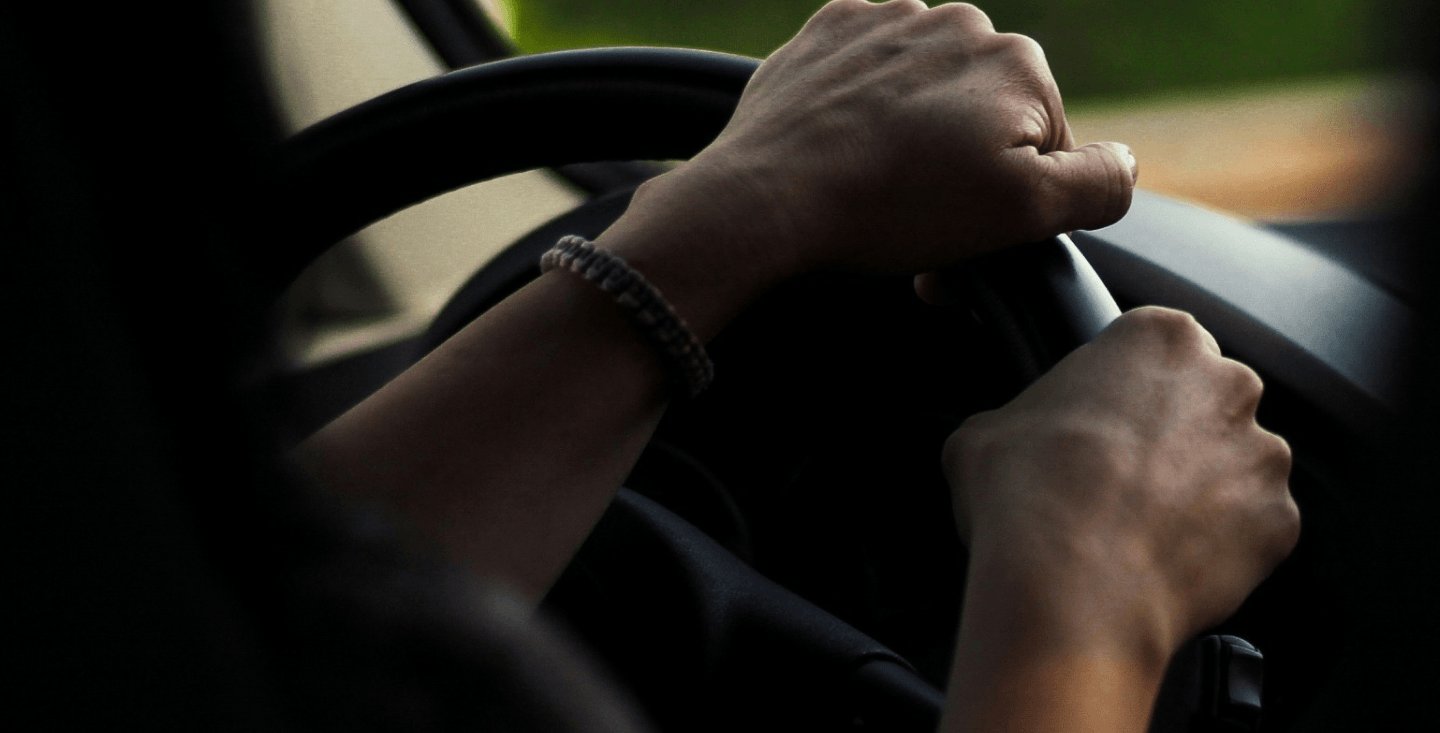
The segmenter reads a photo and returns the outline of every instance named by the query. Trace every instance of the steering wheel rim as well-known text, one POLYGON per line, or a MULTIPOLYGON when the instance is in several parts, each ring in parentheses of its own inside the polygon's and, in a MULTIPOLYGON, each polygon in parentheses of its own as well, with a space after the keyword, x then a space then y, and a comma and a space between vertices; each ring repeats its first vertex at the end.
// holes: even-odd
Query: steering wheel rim
POLYGON ((572 163, 646 159, 686 159, 711 142, 727 122, 758 60, 722 53, 660 48, 614 48, 565 51, 513 58, 455 71, 403 87, 334 115, 296 134, 281 145, 274 160, 275 182, 271 195, 277 233, 260 257, 266 264, 260 275, 271 298, 277 295, 317 256, 341 238, 395 212, 455 188, 515 172, 572 163))
MULTIPOLYGON (((759 60, 711 51, 664 48, 606 48, 563 51, 507 59, 464 69, 408 85, 334 115, 298 133, 280 146, 274 161, 275 185, 270 193, 276 236, 261 238, 263 268, 256 274, 267 297, 276 297, 311 262, 336 241, 390 214, 461 186, 520 171, 565 164, 617 160, 690 158, 714 139, 728 121, 759 60), (476 145, 476 140, 525 141, 518 144, 476 145)), ((1061 236, 1059 245, 1036 244, 995 255, 970 268, 970 280, 989 293, 977 306, 1010 323, 1011 349, 1029 351, 1042 371, 1069 350, 1089 340, 1120 313, 1111 296, 1073 244, 1061 236), (1038 270, 1048 288, 1035 288, 1025 269, 1038 270), (1007 320, 987 302, 1017 314, 1007 320), (1038 297, 1045 305, 1040 309, 1026 307, 1038 297)))
MULTIPOLYGON (((389 214, 449 190, 500 175, 546 166, 610 160, 687 158, 698 152, 723 129, 759 61, 725 54, 678 49, 627 48, 572 51, 509 59, 455 72, 406 87, 347 110, 298 134, 280 147, 273 210, 279 212, 285 237, 273 240, 265 282, 275 295, 331 243, 389 214), (528 143, 493 146, 474 145, 475 140, 522 140, 528 143)), ((1116 303, 1072 243, 1062 237, 989 256, 964 268, 974 297, 970 313, 997 326, 1002 344, 1029 382, 1070 350, 1090 339, 1120 313, 1116 303)), ((478 302, 487 302, 537 275, 538 247, 548 247, 563 217, 529 236, 495 260, 507 274, 497 279, 492 264, 460 292, 486 291, 478 302)), ((457 306, 453 300, 423 341, 418 357, 477 315, 475 302, 457 306)), ((628 200, 628 192, 591 202, 613 219, 628 200)), ((907 664, 884 649, 859 653, 864 659, 879 657, 907 664)), ((893 668, 885 673, 879 688, 896 685, 893 668)), ((938 698, 922 690, 919 694, 932 709, 938 698)))

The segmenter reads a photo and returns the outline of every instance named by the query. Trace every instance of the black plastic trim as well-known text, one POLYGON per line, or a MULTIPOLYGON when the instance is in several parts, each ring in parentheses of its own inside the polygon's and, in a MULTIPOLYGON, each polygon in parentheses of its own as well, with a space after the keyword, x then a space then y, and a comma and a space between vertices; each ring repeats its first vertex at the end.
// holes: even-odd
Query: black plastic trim
POLYGON ((1422 325, 1416 312, 1381 287, 1288 238, 1223 215, 1139 190, 1129 213, 1120 223, 1092 232, 1075 232, 1073 241, 1120 300, 1178 308, 1193 313, 1231 355, 1280 382, 1332 417, 1352 435, 1376 443, 1386 439, 1411 390, 1408 368, 1422 325))

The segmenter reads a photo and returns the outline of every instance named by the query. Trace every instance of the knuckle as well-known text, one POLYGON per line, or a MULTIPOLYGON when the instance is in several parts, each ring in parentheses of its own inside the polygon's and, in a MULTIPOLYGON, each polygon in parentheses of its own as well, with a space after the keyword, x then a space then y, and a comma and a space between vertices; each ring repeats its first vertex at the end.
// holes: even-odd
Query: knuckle
POLYGON ((1298 505, 1287 489, 1284 504, 1284 533, 1282 538, 1284 554, 1288 556, 1298 544, 1302 529, 1302 517, 1298 505))
POLYGON ((1151 306, 1136 309, 1124 315, 1133 315, 1130 324, 1137 332, 1136 338, 1148 348, 1154 356, 1176 368, 1205 365, 1211 378, 1219 380, 1215 385, 1223 388, 1226 377, 1218 376, 1211 361, 1221 359, 1213 345, 1213 337, 1190 313, 1162 307, 1151 306))
POLYGON ((893 14, 914 15, 923 11, 927 8, 922 0, 888 0, 882 3, 873 3, 866 0, 831 0, 812 16, 811 24, 848 26, 857 25, 868 26, 893 14))
POLYGON ((913 14, 925 11, 927 7, 923 0, 887 0, 881 7, 892 8, 907 14, 913 14))
POLYGON ((990 50, 1002 59, 1009 69, 1010 84, 1022 90, 1035 98, 1054 104, 1056 113, 1061 110, 1060 95, 1043 50, 1039 43, 1024 35, 1009 33, 995 35, 989 43, 990 50))
POLYGON ((873 5, 865 0, 832 0, 825 5, 813 16, 815 20, 824 21, 846 20, 854 17, 873 5))
POLYGON ((993 31, 993 24, 988 15, 976 5, 968 3, 952 3, 956 8, 955 12, 965 19, 974 24, 993 31))
POLYGON ((945 451, 948 457, 956 457, 967 448, 975 444, 987 425, 993 418, 991 412, 981 412, 970 416, 955 430, 951 433, 945 444, 945 451))
MULTIPOLYGON (((1293 465, 1293 451, 1287 440, 1276 434, 1264 431, 1263 435, 1267 443, 1266 447, 1266 454, 1274 471, 1274 475, 1280 483, 1288 486, 1288 481, 1293 465)), ((1288 487, 1286 491, 1288 497, 1288 487)))
POLYGON ((1060 95, 1043 50, 1039 43, 1027 36, 1011 33, 995 34, 987 43, 991 51, 997 53, 1008 67, 1009 86, 1029 98, 1046 101, 1047 106, 1052 104, 1059 110, 1060 95))
POLYGON ((973 464, 984 451, 988 441, 985 436, 998 418, 996 411, 987 411, 974 414, 965 420, 946 440, 942 452, 942 460, 948 475, 957 474, 961 467, 968 464, 973 464))
POLYGON ((950 434, 943 444, 941 459, 943 469, 947 478, 953 478, 958 472, 958 467, 963 461, 963 454, 966 448, 968 441, 964 426, 950 434))
POLYGON ((967 24, 990 24, 990 20, 987 14, 977 6, 969 3, 946 3, 930 8, 929 12, 937 19, 948 19, 965 22, 967 24))
POLYGON ((1256 438, 1261 444, 1258 472, 1259 490, 1249 496, 1256 520, 1257 551, 1268 572, 1280 564, 1298 546, 1301 530, 1301 516, 1299 508, 1289 488, 1289 479, 1292 455, 1288 442, 1279 436, 1256 427, 1256 438))
POLYGON ((962 38, 976 36, 988 39, 994 38, 994 27, 988 15, 976 6, 966 3, 947 3, 942 5, 938 5, 919 15, 917 20, 925 27, 950 34, 955 34, 962 38))
POLYGON ((1235 360, 1226 358, 1221 360, 1227 372, 1227 376, 1230 382, 1230 393, 1238 400, 1249 407, 1250 416, 1253 417, 1254 410, 1257 406, 1264 392, 1264 382, 1257 372, 1249 366, 1235 360))
POLYGON ((1017 57, 1031 67, 1046 68, 1047 64, 1045 54, 1041 45, 1031 37, 1015 33, 1001 33, 996 35, 994 43, 1005 52, 1017 57))
POLYGON ((1270 524, 1269 543, 1271 568, 1278 565, 1293 552, 1299 542, 1302 529, 1302 518, 1298 507, 1287 487, 1281 500, 1276 503, 1270 524))
POLYGON ((1134 327, 1162 340, 1168 344, 1182 344, 1191 339, 1199 340, 1201 328, 1197 320, 1188 312, 1157 306, 1141 306, 1122 315, 1134 327))

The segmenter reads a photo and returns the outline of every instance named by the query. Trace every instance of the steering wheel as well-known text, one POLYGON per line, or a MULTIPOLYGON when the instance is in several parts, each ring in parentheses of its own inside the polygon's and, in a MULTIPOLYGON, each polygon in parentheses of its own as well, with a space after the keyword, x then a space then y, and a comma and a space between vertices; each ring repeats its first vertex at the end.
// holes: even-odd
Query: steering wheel
MULTIPOLYGON (((772 293, 709 345, 720 372, 714 388, 691 403, 672 407, 624 490, 549 599, 629 682, 661 727, 727 728, 764 713, 770 723, 911 728, 934 726, 960 602, 964 562, 938 466, 939 444, 968 413, 998 405, 1120 314, 1113 298, 1064 236, 992 255, 967 267, 971 308, 940 309, 919 304, 907 279, 828 274, 803 278, 772 293), (1001 385, 977 394, 972 384, 1001 385)), ((391 213, 462 185, 521 170, 595 161, 686 158, 700 151, 725 125, 758 61, 719 53, 674 49, 598 49, 521 57, 461 70, 391 92, 306 129, 283 145, 273 208, 283 217, 285 238, 273 241, 267 285, 275 295, 331 243, 391 213)), ((506 250, 467 283, 418 342, 416 358, 538 274, 539 254, 565 233, 595 238, 625 209, 633 189, 603 195, 539 228, 506 250)))

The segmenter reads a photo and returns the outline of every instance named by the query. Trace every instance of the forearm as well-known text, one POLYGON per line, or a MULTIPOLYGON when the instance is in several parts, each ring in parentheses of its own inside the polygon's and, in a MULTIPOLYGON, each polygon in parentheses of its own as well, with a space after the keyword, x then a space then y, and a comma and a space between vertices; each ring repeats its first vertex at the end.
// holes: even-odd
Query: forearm
MULTIPOLYGON (((404 374, 302 444, 294 458, 325 489, 354 499, 379 502, 475 572, 510 583, 535 601, 542 596, 583 541, 634 464, 658 422, 669 396, 664 361, 611 296, 573 272, 558 270, 541 277, 473 323, 404 374)), ((673 183, 689 169, 642 190, 630 211, 596 243, 627 258, 666 297, 704 340, 783 275, 723 213, 723 181, 673 183), (708 205, 696 200, 703 190, 708 205)))
POLYGON ((972 566, 941 731, 986 731, 1142 733, 1146 729, 1168 656, 1165 643, 1158 639, 1151 623, 1114 619, 1095 602, 1105 597, 1107 589, 1094 587, 1065 592, 1063 582, 1040 585, 1017 583, 1021 573, 972 566))
POLYGON ((663 412, 663 371, 645 345, 599 290, 566 273, 554 271, 502 303, 381 390, 310 438, 297 449, 295 458, 321 488, 348 498, 376 502, 394 511, 396 518, 442 546, 450 557, 483 575, 513 584, 529 598, 538 599, 598 517, 663 412))
POLYGON ((992 638, 978 645, 971 636, 958 649, 941 730, 947 733, 1014 731, 1028 733, 1144 733, 1159 686, 1124 661, 1098 650, 1086 654, 1073 650, 1040 649, 1026 644, 1009 645, 992 638), (994 652, 987 655, 978 654, 975 646, 994 646, 994 652))

